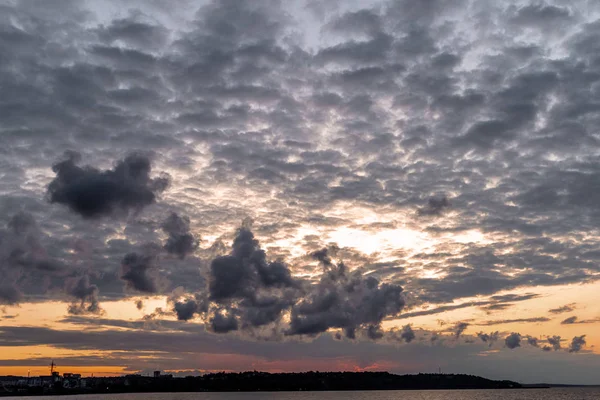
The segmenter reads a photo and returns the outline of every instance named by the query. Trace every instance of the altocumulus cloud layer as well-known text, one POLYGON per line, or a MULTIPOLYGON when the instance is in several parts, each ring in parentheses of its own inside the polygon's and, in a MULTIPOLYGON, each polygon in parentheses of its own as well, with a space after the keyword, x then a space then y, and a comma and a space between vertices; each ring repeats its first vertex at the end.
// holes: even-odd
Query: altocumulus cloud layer
POLYGON ((600 171, 598 161, 600 4, 586 1, 387 1, 377 2, 183 1, 175 9, 168 1, 43 2, 32 0, 4 2, 0 5, 0 172, 0 210, 5 228, 0 233, 0 305, 57 299, 68 302, 72 322, 103 314, 102 301, 157 294, 168 296, 170 309, 154 313, 155 318, 173 314, 184 333, 200 321, 210 332, 281 341, 312 338, 318 346, 323 332, 336 332, 341 347, 349 340, 384 343, 414 343, 432 348, 443 342, 458 350, 467 339, 484 349, 503 346, 517 351, 546 350, 544 358, 582 350, 590 337, 579 332, 569 343, 549 330, 543 339, 511 331, 468 334, 473 326, 546 322, 554 317, 575 328, 593 327, 594 319, 559 316, 576 308, 570 303, 544 316, 496 317, 480 321, 453 321, 450 328, 431 333, 409 324, 388 330, 385 323, 394 317, 434 315, 463 308, 479 308, 492 315, 536 296, 498 293, 523 288, 593 282, 599 277, 600 171))

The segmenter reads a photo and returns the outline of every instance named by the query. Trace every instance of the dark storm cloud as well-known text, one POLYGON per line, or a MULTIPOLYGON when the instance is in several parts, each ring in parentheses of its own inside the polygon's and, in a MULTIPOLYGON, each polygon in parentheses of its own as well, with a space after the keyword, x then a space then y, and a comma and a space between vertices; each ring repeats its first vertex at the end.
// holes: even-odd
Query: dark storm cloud
POLYGON ((370 339, 379 339, 384 335, 380 325, 384 318, 396 316, 403 307, 402 288, 396 285, 383 284, 373 277, 364 277, 359 270, 351 272, 343 263, 333 264, 326 249, 312 253, 312 257, 320 261, 324 272, 317 283, 311 284, 293 278, 287 266, 277 261, 267 261, 266 254, 260 247, 252 232, 247 228, 243 227, 238 230, 229 255, 216 257, 210 264, 208 287, 209 297, 201 310, 197 299, 190 299, 174 302, 178 319, 187 320, 197 314, 208 316, 211 329, 218 334, 241 328, 250 329, 279 322, 284 312, 290 312, 290 324, 284 330, 286 335, 317 335, 333 328, 342 329, 347 337, 355 339, 357 331, 363 331, 370 339))
POLYGON ((179 320, 191 320, 195 315, 208 316, 211 329, 217 333, 225 333, 242 327, 250 329, 278 322, 283 314, 297 299, 301 292, 302 282, 293 277, 287 265, 279 261, 268 261, 266 253, 261 248, 253 233, 247 227, 241 227, 237 232, 232 244, 230 254, 216 257, 210 262, 207 294, 199 293, 192 297, 174 300, 174 309, 179 320))
POLYGON ((167 219, 163 223, 161 227, 164 232, 168 235, 167 241, 164 246, 165 249, 168 253, 177 255, 178 257, 182 259, 192 252, 199 246, 199 242, 190 231, 190 220, 186 217, 181 217, 175 213, 171 213, 167 219))
POLYGON ((384 337, 385 334, 383 330, 379 326, 369 325, 366 332, 368 338, 372 340, 378 340, 384 337))
POLYGON ((3 283, 0 287, 0 304, 7 305, 11 305, 19 303, 23 299, 23 295, 19 289, 13 284, 7 284, 3 283))
POLYGON ((505 338, 505 346, 510 349, 514 349, 521 346, 521 336, 519 333, 515 333, 513 332, 505 338))
POLYGON ((298 282, 291 276, 291 272, 286 265, 280 262, 267 262, 266 254, 260 247, 252 232, 245 228, 240 228, 233 242, 231 254, 227 256, 218 257, 213 260, 210 267, 211 277, 209 284, 210 298, 218 302, 233 299, 254 299, 259 289, 263 288, 268 289, 272 288, 277 289, 298 287, 298 282))
POLYGON ((69 268, 60 261, 52 258, 45 243, 48 238, 42 231, 32 214, 20 211, 10 217, 6 225, 6 229, 0 229, 0 276, 2 280, 0 295, 0 301, 4 304, 16 304, 23 300, 27 292, 32 292, 44 296, 55 283, 59 287, 61 278, 68 273, 69 268))
POLYGON ((174 310, 178 318, 176 319, 186 321, 192 319, 194 315, 198 310, 198 306, 197 302, 192 299, 188 299, 181 302, 176 302, 174 305, 174 310))
POLYGON ((234 331, 238 329, 238 320, 232 315, 223 315, 221 312, 217 312, 209 319, 211 330, 216 333, 228 333, 226 332, 234 331))
POLYGON ((50 202, 66 205, 73 211, 86 218, 94 218, 108 215, 118 212, 138 211, 154 202, 158 194, 166 189, 169 183, 169 178, 165 175, 158 178, 151 178, 151 161, 147 156, 133 153, 115 164, 114 169, 102 171, 90 166, 81 167, 77 165, 81 157, 78 153, 66 152, 66 159, 55 164, 52 169, 56 174, 56 178, 48 185, 48 195, 50 202))
POLYGON ((157 255, 152 248, 144 252, 134 252, 126 254, 121 261, 121 278, 126 284, 127 288, 131 289, 138 292, 147 293, 158 293, 160 289, 157 274, 157 255))
POLYGON ((175 300, 173 303, 173 309, 175 312, 178 320, 183 321, 187 321, 193 318, 197 314, 202 315, 208 311, 208 301, 200 295, 195 296, 186 298, 181 300, 175 300))
POLYGON ((405 303, 402 293, 403 289, 397 285, 381 283, 373 277, 365 277, 357 270, 350 272, 344 263, 332 264, 327 253, 319 252, 313 256, 320 261, 323 268, 323 273, 319 281, 311 287, 308 295, 292 307, 290 326, 287 335, 294 335, 302 334, 315 335, 326 331, 331 328, 337 328, 342 329, 346 337, 353 339, 358 328, 375 329, 379 327, 384 318, 396 316, 402 309, 405 303))

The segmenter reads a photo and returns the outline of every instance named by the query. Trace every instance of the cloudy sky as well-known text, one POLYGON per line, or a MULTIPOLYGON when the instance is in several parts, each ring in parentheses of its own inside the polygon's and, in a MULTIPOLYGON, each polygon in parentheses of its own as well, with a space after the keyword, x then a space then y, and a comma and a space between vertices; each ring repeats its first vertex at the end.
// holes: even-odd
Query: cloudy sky
POLYGON ((386 370, 399 373, 446 371, 531 382, 600 383, 600 162, 600 2, 593 0, 473 0, 315 1, 25 0, 0 2, 0 374, 46 374, 53 358, 62 372, 114 374, 160 369, 183 375, 215 371, 386 370))

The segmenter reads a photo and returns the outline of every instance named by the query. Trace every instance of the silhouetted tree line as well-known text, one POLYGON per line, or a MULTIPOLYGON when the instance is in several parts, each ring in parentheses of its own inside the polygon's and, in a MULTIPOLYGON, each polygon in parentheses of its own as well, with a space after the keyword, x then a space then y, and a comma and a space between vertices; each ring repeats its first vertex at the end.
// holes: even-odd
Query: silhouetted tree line
MULTIPOLYGON (((362 390, 407 390, 430 389, 489 389, 520 388, 521 384, 510 381, 495 381, 472 375, 456 374, 436 374, 396 375, 385 372, 317 372, 293 373, 268 373, 255 371, 239 373, 213 373, 200 376, 177 377, 167 376, 155 378, 138 375, 131 375, 115 378, 89 378, 86 388, 68 389, 58 386, 50 390, 45 390, 43 394, 102 393, 169 392, 188 392, 209 391, 220 392, 243 391, 297 391, 362 390)), ((42 393, 31 391, 29 395, 42 393)), ((23 392, 18 394, 28 394, 23 392)))

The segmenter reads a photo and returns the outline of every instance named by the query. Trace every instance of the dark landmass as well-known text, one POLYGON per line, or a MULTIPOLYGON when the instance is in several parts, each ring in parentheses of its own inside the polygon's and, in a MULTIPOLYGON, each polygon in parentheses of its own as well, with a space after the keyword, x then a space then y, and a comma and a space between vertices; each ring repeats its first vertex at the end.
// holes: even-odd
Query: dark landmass
POLYGON ((521 384, 510 381, 495 381, 476 376, 459 374, 436 374, 396 375, 385 372, 325 372, 283 373, 245 372, 243 373, 214 373, 201 376, 175 377, 168 375, 160 375, 153 377, 134 375, 106 378, 81 378, 77 381, 64 379, 53 381, 46 385, 34 386, 27 384, 29 378, 21 378, 21 380, 4 381, 0 378, 0 395, 34 395, 96 393, 174 392, 196 392, 205 391, 220 392, 243 391, 251 392, 258 391, 344 391, 367 390, 407 390, 430 389, 488 389, 521 388, 521 384), (6 382, 14 382, 7 386, 6 382))
POLYGON ((592 388, 596 387, 600 387, 600 385, 593 385, 571 384, 564 384, 542 383, 536 383, 534 384, 522 384, 523 388, 537 388, 541 387, 548 388, 567 388, 584 387, 588 387, 592 388))

